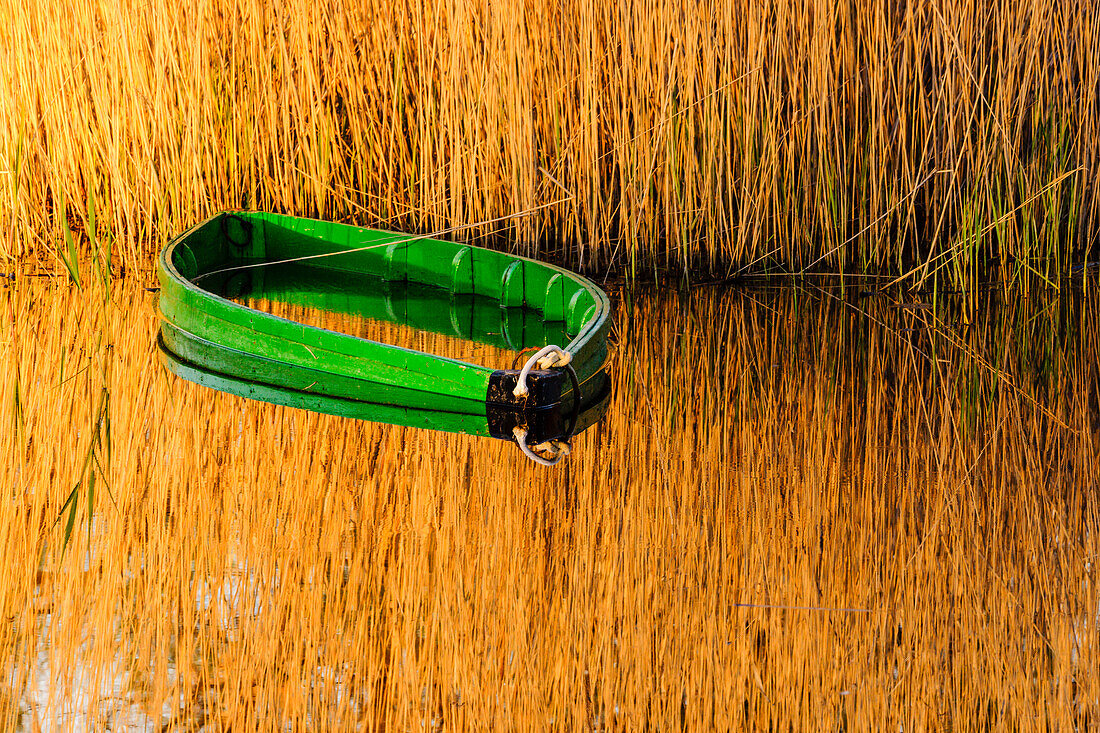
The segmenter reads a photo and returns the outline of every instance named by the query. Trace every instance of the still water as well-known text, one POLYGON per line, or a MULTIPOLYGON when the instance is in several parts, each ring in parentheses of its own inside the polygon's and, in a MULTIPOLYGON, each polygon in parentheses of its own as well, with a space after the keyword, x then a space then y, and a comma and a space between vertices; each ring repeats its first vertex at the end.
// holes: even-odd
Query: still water
MULTIPOLYGON (((159 364, 155 293, 118 283, 110 294, 49 281, 21 280, 0 291, 0 487, 0 548, 8 568, 0 585, 0 726, 6 730, 443 729, 904 729, 1088 728, 1100 714, 1100 645, 1097 589, 1100 310, 1094 292, 924 295, 817 284, 669 293, 615 291, 615 332, 606 415, 575 438, 571 456, 554 470, 533 465, 508 441, 338 417, 226 395, 176 378, 159 364)), ((292 305, 286 315, 402 345, 490 365, 509 366, 516 353, 507 343, 473 342, 346 313, 329 316, 292 305)))

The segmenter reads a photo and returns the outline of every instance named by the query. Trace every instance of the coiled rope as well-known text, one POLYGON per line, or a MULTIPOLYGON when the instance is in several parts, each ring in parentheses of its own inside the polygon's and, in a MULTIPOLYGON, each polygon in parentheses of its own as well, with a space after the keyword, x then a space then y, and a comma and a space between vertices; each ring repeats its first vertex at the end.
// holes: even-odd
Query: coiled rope
POLYGON ((531 460, 543 466, 554 466, 571 452, 571 439, 576 429, 580 413, 581 401, 579 380, 573 367, 567 362, 564 367, 570 377, 574 404, 569 426, 563 438, 544 442, 531 447, 527 445, 526 439, 529 431, 525 428, 517 426, 513 429, 513 435, 522 452, 531 460), (536 451, 548 454, 549 457, 540 456, 536 451))
POLYGON ((566 367, 572 360, 572 354, 556 345, 547 345, 531 356, 524 365, 520 372, 516 386, 513 391, 515 397, 525 397, 530 393, 527 384, 527 378, 530 371, 536 367, 540 369, 546 369, 554 367, 566 367))
POLYGON ((543 466, 554 466, 570 453, 572 447, 566 440, 555 440, 537 444, 534 449, 526 444, 527 429, 517 426, 513 430, 515 440, 523 453, 531 460, 543 466), (550 458, 545 458, 539 455, 536 450, 549 454, 550 458))

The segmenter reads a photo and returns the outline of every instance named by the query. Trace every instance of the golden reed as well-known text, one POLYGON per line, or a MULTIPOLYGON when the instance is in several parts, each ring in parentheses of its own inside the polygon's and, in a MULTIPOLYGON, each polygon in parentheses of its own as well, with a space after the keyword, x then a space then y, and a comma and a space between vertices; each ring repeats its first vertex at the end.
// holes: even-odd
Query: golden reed
POLYGON ((960 283, 991 275, 1005 281, 1054 279, 1096 243, 1100 103, 1100 10, 1094 1, 798 2, 550 2, 440 3, 325 0, 93 1, 76 3, 0 0, 0 256, 8 265, 57 267, 67 221, 80 251, 112 249, 115 267, 148 272, 164 239, 220 208, 266 209, 423 232, 482 221, 556 202, 532 215, 473 231, 522 242, 526 253, 557 258, 589 272, 615 266, 641 278, 659 267, 726 274, 744 267, 888 272, 960 283))

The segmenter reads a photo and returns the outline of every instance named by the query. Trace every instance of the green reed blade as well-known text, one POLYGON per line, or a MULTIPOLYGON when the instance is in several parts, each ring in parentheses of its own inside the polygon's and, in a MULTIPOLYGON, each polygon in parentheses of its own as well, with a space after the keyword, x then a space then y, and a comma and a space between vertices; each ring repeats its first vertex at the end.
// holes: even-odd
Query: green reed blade
POLYGON ((82 285, 79 270, 78 256, 74 238, 67 219, 65 201, 64 196, 61 196, 60 215, 64 233, 65 247, 59 254, 59 255, 71 278, 78 288, 82 289, 82 285))
POLYGON ((62 556, 67 549, 74 525, 78 507, 78 496, 80 487, 82 482, 78 481, 74 486, 60 510, 56 521, 60 521, 61 517, 65 514, 66 508, 70 512, 64 528, 62 544, 62 556))

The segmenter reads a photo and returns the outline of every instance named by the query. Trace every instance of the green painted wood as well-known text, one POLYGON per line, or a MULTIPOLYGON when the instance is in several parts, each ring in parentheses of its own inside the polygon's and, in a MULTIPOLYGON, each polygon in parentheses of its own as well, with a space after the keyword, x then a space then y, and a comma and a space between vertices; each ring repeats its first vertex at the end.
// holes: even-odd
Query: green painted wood
POLYGON ((301 392, 323 394, 337 398, 376 403, 390 402, 415 409, 438 410, 481 416, 485 415, 484 401, 464 398, 452 395, 428 393, 423 391, 356 378, 317 369, 311 369, 245 352, 224 347, 183 331, 166 322, 161 329, 161 342, 165 348, 181 360, 197 365, 217 364, 219 373, 225 376, 301 392))
MULTIPOLYGON (((250 399, 338 416, 366 420, 373 422, 474 435, 489 436, 489 431, 483 409, 481 414, 461 413, 413 408, 398 405, 399 397, 390 397, 383 391, 375 395, 385 401, 380 403, 344 398, 335 395, 297 390, 288 387, 257 382, 205 369, 180 357, 169 348, 161 348, 162 363, 174 374, 203 386, 250 399)), ((599 406, 595 409, 605 410, 607 406, 599 406)))
POLYGON ((328 289, 319 289, 310 305, 403 323, 419 328, 514 349, 556 343, 570 351, 587 399, 606 358, 609 306, 606 296, 590 280, 551 265, 462 243, 266 213, 221 213, 198 225, 167 245, 158 261, 166 347, 197 368, 246 380, 275 381, 278 387, 292 389, 308 378, 317 394, 356 399, 378 387, 396 388, 387 393, 402 406, 479 403, 483 414, 489 375, 512 364, 478 365, 385 344, 298 323, 253 309, 232 299, 258 291, 274 301, 294 289, 288 279, 309 272, 334 284, 328 289), (393 287, 361 287, 366 281, 387 282, 393 287), (486 301, 497 304, 495 311, 477 305, 486 301), (277 377, 260 379, 266 370, 277 377), (274 264, 292 258, 296 263, 274 264))
MULTIPOLYGON (((250 399, 327 414, 387 424, 480 436, 490 435, 484 411, 477 413, 450 412, 438 409, 421 409, 399 406, 400 397, 388 394, 386 388, 380 388, 372 396, 381 401, 374 402, 342 397, 247 379, 205 369, 181 357, 161 339, 160 344, 161 361, 167 369, 178 376, 203 386, 250 399)), ((600 420, 606 414, 610 396, 604 375, 600 388, 578 414, 574 435, 581 433, 600 420)))

